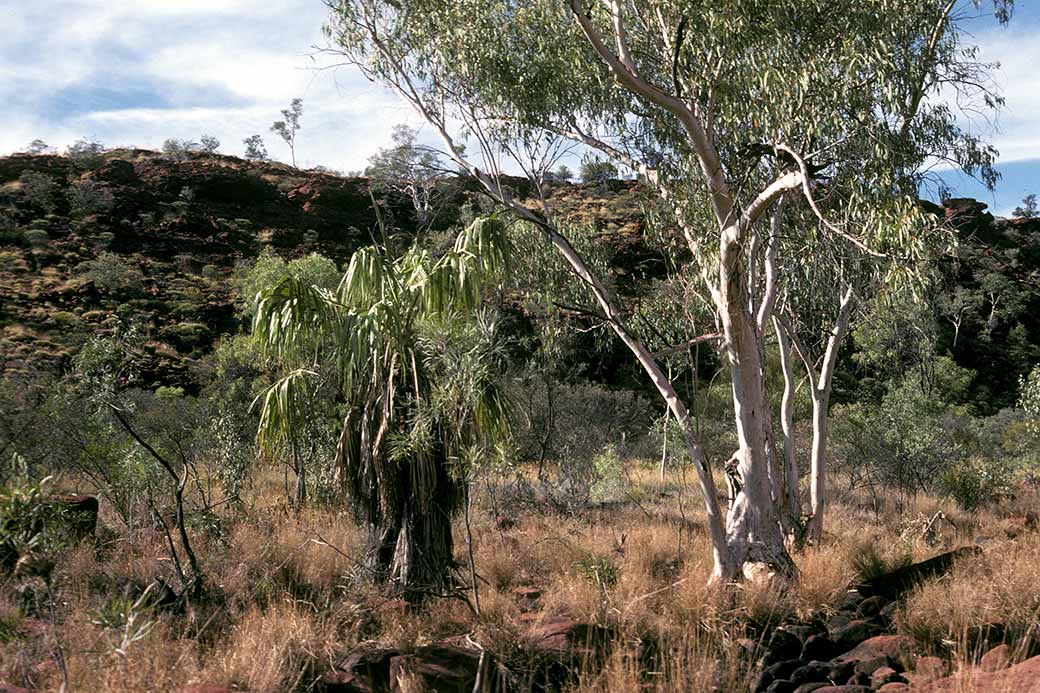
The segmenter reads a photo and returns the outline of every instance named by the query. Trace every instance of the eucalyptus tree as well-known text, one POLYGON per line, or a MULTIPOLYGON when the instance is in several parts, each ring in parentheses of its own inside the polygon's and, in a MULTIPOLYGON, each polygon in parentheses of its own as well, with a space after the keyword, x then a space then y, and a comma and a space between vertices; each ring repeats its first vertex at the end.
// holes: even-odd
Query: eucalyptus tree
POLYGON ((391 578, 408 597, 442 593, 451 586, 454 562, 451 519, 468 497, 466 481, 478 462, 492 454, 508 432, 506 397, 502 385, 502 361, 493 320, 480 312, 482 291, 487 281, 503 271, 510 253, 503 222, 496 218, 478 219, 459 235, 453 247, 438 258, 416 245, 396 259, 376 245, 355 251, 336 291, 305 283, 291 273, 260 295, 252 328, 264 354, 291 369, 263 394, 258 441, 263 448, 278 444, 311 413, 307 407, 317 387, 333 384, 347 404, 335 455, 337 477, 370 535, 366 567, 375 579, 391 578))
POLYGON ((295 144, 297 133, 300 129, 299 121, 303 111, 302 102, 302 98, 295 98, 291 100, 289 108, 281 110, 283 120, 275 121, 269 129, 285 141, 290 150, 292 166, 296 167, 295 150, 295 144))
MULTIPOLYGON (((993 153, 957 127, 953 111, 930 98, 940 90, 978 83, 983 70, 966 44, 956 0, 868 0, 850 5, 821 0, 568 0, 492 1, 476 0, 334 0, 326 30, 334 49, 371 79, 396 91, 441 135, 448 156, 498 202, 541 231, 593 295, 601 315, 636 358, 681 427, 702 488, 717 577, 727 579, 769 570, 792 573, 775 503, 776 473, 768 452, 773 434, 763 374, 765 325, 775 303, 777 282, 758 292, 748 279, 764 275, 760 226, 783 196, 801 197, 817 219, 816 236, 881 256, 912 259, 930 251, 924 215, 917 209, 915 172, 931 157, 955 160, 974 173, 993 153), (637 173, 669 209, 714 308, 731 381, 735 425, 740 446, 735 473, 740 488, 723 519, 712 474, 684 401, 602 278, 592 271, 559 227, 542 191, 537 152, 556 145, 557 137, 576 142, 637 173), (501 175, 506 160, 528 176, 540 205, 522 205, 501 175), (826 183, 831 160, 856 173, 834 191, 826 183), (467 156, 462 140, 476 143, 476 156, 467 156)), ((904 261, 887 264, 885 281, 907 281, 904 261)), ((996 2, 1005 17, 1010 3, 996 2)))
POLYGON ((369 165, 363 173, 379 187, 397 191, 406 194, 412 203, 418 223, 422 226, 427 225, 435 215, 435 208, 437 200, 437 186, 444 172, 443 166, 434 150, 417 143, 418 131, 406 125, 400 124, 394 127, 391 136, 393 147, 380 148, 376 154, 369 158, 369 165))

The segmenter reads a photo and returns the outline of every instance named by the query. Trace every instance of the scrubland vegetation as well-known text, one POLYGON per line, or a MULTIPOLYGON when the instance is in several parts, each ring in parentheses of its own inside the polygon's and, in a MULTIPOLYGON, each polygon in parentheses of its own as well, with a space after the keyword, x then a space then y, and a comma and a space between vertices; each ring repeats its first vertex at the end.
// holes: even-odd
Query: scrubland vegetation
MULTIPOLYGON (((877 0, 842 9, 827 3, 708 3, 689 14, 682 3, 609 3, 590 13, 579 3, 443 3, 329 2, 328 52, 403 98, 442 139, 437 152, 401 125, 359 178, 294 168, 303 102, 295 98, 271 129, 288 145, 293 167, 271 163, 259 134, 246 138, 246 162, 215 154, 220 142, 167 140, 161 154, 78 142, 59 158, 36 140, 28 153, 0 161, 1 279, 14 300, 2 316, 5 371, 0 390, 0 681, 32 689, 249 691, 426 690, 756 690, 789 693, 826 681, 849 693, 935 685, 972 690, 969 679, 943 680, 944 674, 1040 666, 1040 541, 1036 515, 1040 476, 1040 230, 1031 196, 1010 220, 995 220, 972 200, 921 201, 934 160, 946 160, 993 185, 995 154, 934 97, 941 85, 984 111, 1000 105, 954 3, 877 0), (62 345, 47 362, 31 356, 52 337, 62 345), (581 148, 580 186, 562 160, 581 148), (849 659, 861 647, 887 650, 849 659)), ((996 19, 1007 23, 1013 3, 995 1, 996 19)))

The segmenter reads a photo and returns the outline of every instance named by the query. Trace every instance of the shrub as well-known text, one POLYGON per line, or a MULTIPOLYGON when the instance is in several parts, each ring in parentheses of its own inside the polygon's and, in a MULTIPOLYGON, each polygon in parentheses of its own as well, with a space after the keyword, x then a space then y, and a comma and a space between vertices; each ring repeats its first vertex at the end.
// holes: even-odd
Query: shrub
POLYGON ((66 156, 71 159, 86 166, 90 166, 99 162, 101 157, 105 150, 104 145, 99 142, 94 140, 80 139, 75 142, 66 149, 66 156))
MULTIPOLYGON (((835 470, 843 472, 853 485, 866 486, 874 491, 885 485, 909 496, 934 487, 947 469, 965 457, 972 438, 966 408, 950 404, 941 396, 944 388, 935 383, 927 388, 916 373, 890 385, 880 403, 860 403, 836 407, 831 417, 835 470)), ((947 383, 957 381, 958 368, 947 358, 937 360, 935 367, 937 374, 946 373, 942 380, 947 383)))
POLYGON ((109 211, 115 206, 115 199, 111 191, 107 187, 90 180, 74 182, 67 191, 67 195, 73 216, 80 218, 109 211))
POLYGON ((254 302, 258 293, 273 286, 283 278, 289 274, 308 284, 332 290, 338 286, 342 274, 333 261, 317 253, 312 253, 306 256, 287 262, 268 249, 264 249, 252 265, 237 268, 231 283, 238 289, 243 316, 252 316, 254 302))
POLYGON ((41 248, 46 246, 50 239, 48 234, 44 229, 31 228, 23 231, 23 238, 27 244, 34 248, 41 248))
POLYGON ((602 160, 597 157, 585 157, 581 163, 580 168, 580 176, 583 181, 587 183, 603 183, 618 177, 618 169, 613 163, 607 160, 602 160))
POLYGON ((973 456, 956 462, 943 472, 939 484, 939 490, 951 498, 964 510, 971 511, 1010 493, 1013 489, 1013 468, 1006 461, 973 456))
POLYGON ((591 496, 593 500, 599 501, 612 500, 621 497, 628 488, 628 479, 625 472, 625 466, 614 445, 607 445, 602 452, 595 456, 592 461, 594 479, 591 488, 591 496))
POLYGON ((646 433, 651 417, 651 407, 639 393, 625 390, 611 390, 596 384, 551 384, 542 379, 535 379, 520 386, 517 398, 525 419, 520 425, 517 433, 518 453, 523 460, 584 460, 590 463, 594 456, 613 443, 620 454, 625 454, 620 444, 630 445, 646 433))
POLYGON ((190 154, 201 149, 201 145, 195 141, 187 140, 180 140, 171 138, 164 141, 162 148, 162 152, 169 158, 180 161, 188 158, 190 154))
POLYGON ((1029 418, 1027 424, 1029 432, 1035 437, 1040 438, 1040 365, 1033 368, 1027 376, 1021 376, 1019 383, 1019 391, 1018 406, 1024 410, 1029 418))
POLYGON ((97 258, 80 264, 77 269, 100 290, 116 294, 129 295, 137 295, 143 291, 143 275, 137 268, 132 266, 117 254, 108 252, 101 252, 97 258))
POLYGON ((163 328, 160 333, 161 338, 171 343, 180 351, 189 352, 200 346, 209 342, 211 338, 211 333, 208 327, 204 324, 192 322, 182 322, 163 328))
POLYGON ((215 136, 204 134, 200 137, 199 148, 206 153, 215 153, 219 148, 221 143, 215 136))
POLYGON ((57 211, 60 198, 60 184, 53 178, 43 173, 35 171, 24 171, 19 178, 24 196, 29 203, 48 214, 57 211))

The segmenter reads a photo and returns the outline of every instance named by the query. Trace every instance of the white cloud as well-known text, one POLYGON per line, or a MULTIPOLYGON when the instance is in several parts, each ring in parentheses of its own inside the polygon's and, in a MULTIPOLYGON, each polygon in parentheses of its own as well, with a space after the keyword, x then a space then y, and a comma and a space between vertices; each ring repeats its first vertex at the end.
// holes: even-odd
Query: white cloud
POLYGON ((1008 28, 994 29, 979 36, 980 60, 999 63, 1000 67, 994 75, 998 90, 1006 99, 1006 106, 998 116, 996 131, 988 138, 1001 152, 1000 162, 1006 162, 1040 158, 1040 41, 1036 40, 1036 27, 1011 24, 1008 28))
POLYGON ((394 97, 349 70, 319 71, 310 53, 319 42, 326 9, 315 0, 260 4, 245 0, 57 0, 47 3, 21 3, 4 10, 6 35, 14 39, 0 46, 0 116, 7 125, 0 133, 0 154, 22 149, 37 136, 60 148, 85 135, 111 146, 130 145, 158 148, 166 138, 197 139, 202 133, 217 135, 227 153, 242 152, 241 139, 256 132, 264 136, 272 156, 288 159, 288 153, 268 128, 293 97, 305 99, 298 155, 302 165, 322 165, 345 170, 363 168, 368 157, 387 143, 393 124, 415 118, 394 97), (169 107, 138 107, 133 103, 113 105, 110 94, 135 93, 154 89, 154 101, 169 103, 169 107), (107 95, 89 102, 94 89, 107 95), (56 108, 68 108, 66 113, 51 113, 56 108))

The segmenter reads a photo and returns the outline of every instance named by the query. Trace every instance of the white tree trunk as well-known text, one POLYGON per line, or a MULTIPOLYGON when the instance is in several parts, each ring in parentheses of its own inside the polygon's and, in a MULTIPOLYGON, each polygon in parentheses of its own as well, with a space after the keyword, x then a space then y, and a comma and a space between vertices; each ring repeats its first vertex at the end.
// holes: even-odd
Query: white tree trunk
MULTIPOLYGON (((855 300, 853 288, 850 284, 842 297, 838 317, 828 339, 824 360, 813 387, 813 436, 811 466, 811 516, 807 529, 807 535, 810 540, 818 542, 822 537, 826 507, 828 500, 827 486, 828 456, 829 401, 838 352, 847 333, 855 300)), ((807 369, 812 370, 812 366, 803 353, 807 369)))
POLYGON ((772 571, 787 575, 793 574, 794 566, 785 548, 783 536, 772 495, 767 449, 771 428, 771 415, 765 393, 763 374, 761 339, 755 320, 748 307, 746 275, 743 270, 743 253, 737 227, 731 227, 724 231, 721 247, 718 307, 726 339, 725 348, 731 376, 735 419, 739 445, 738 479, 741 487, 729 510, 727 521, 727 542, 731 560, 746 575, 759 572, 763 565, 772 571))
POLYGON ((783 511, 781 516, 785 531, 790 536, 799 530, 801 505, 799 490, 800 476, 796 454, 796 443, 794 421, 794 404, 796 392, 796 375, 790 338, 778 320, 774 319, 774 328, 779 342, 781 365, 784 376, 784 390, 781 407, 781 427, 784 438, 783 449, 783 511))

